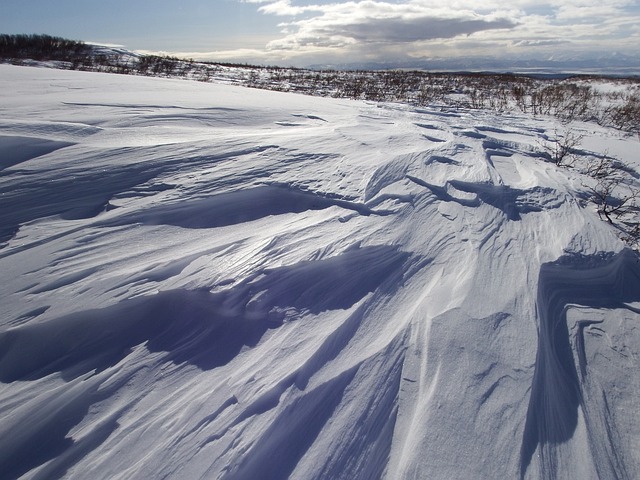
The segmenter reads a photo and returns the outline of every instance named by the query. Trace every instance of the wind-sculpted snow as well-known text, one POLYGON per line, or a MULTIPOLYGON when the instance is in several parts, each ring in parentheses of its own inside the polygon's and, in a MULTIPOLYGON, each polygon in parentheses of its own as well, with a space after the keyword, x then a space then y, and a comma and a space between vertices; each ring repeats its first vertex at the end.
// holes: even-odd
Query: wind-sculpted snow
POLYGON ((355 211, 365 215, 372 213, 366 206, 345 200, 318 195, 307 191, 290 188, 285 185, 265 185, 242 190, 218 194, 211 197, 193 200, 182 201, 174 205, 154 207, 142 212, 139 218, 123 218, 124 222, 136 221, 151 225, 164 224, 180 226, 186 228, 210 228, 247 222, 264 217, 289 213, 299 213, 309 210, 318 210, 336 206, 355 211))
POLYGON ((483 203, 494 207, 502 211, 509 220, 521 220, 521 214, 544 211, 542 209, 561 205, 562 200, 555 198, 556 194, 553 189, 537 187, 527 190, 514 189, 508 186, 488 184, 470 183, 452 180, 442 187, 430 184, 414 177, 408 176, 414 182, 427 188, 441 200, 449 202, 457 202, 465 206, 478 206, 483 203))
POLYGON ((0 171, 4 169, 32 159, 42 155, 45 155, 61 148, 72 145, 72 143, 53 141, 45 139, 15 136, 0 136, 0 171))
POLYGON ((170 358, 180 362, 188 361, 206 370, 225 364, 236 356, 243 346, 256 344, 268 328, 277 328, 287 316, 306 311, 316 314, 326 310, 348 309, 368 293, 374 290, 401 265, 407 256, 389 246, 355 248, 336 257, 261 271, 234 287, 215 294, 204 291, 174 290, 123 301, 105 309, 79 312, 44 323, 19 327, 0 334, 0 382, 9 383, 18 380, 41 378, 57 371, 74 378, 91 370, 101 370, 119 362, 133 346, 146 342, 149 349, 171 352, 170 358))
MULTIPOLYGON (((561 169, 546 161, 539 143, 559 127, 552 120, 459 109, 455 111, 301 96, 204 83, 0 66, 0 304, 0 478, 446 479, 455 478, 636 478, 640 473, 639 364, 640 262, 585 200, 585 177, 576 169, 561 169)), ((585 138, 584 156, 614 152, 632 181, 638 180, 637 141, 592 124, 574 126, 585 138)))
MULTIPOLYGON (((607 409, 591 412, 582 393, 582 385, 589 370, 586 360, 584 341, 584 323, 602 323, 587 319, 576 320, 575 327, 568 325, 567 311, 575 306, 603 309, 628 309, 635 314, 639 310, 628 305, 640 301, 640 260, 628 250, 614 256, 587 256, 574 254, 562 257, 555 262, 542 265, 538 288, 538 304, 540 324, 536 365, 522 447, 522 474, 526 471, 535 450, 539 445, 544 477, 557 479, 559 467, 572 459, 563 458, 558 446, 570 440, 575 434, 579 421, 586 422, 587 435, 583 447, 590 455, 597 473, 602 478, 627 478, 629 475, 618 455, 612 438, 600 438, 601 432, 593 432, 590 415, 594 413, 604 418, 601 423, 611 425, 612 420, 607 409), (614 444, 603 452, 591 443, 609 442, 614 444)), ((579 469, 574 464, 571 469, 579 469)))

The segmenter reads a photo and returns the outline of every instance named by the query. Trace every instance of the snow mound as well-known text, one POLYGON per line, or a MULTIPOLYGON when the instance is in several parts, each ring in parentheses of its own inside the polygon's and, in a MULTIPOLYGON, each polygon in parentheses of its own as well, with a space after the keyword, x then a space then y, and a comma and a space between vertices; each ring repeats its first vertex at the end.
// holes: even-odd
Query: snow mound
MULTIPOLYGON (((547 161, 540 144, 560 127, 553 119, 465 110, 447 110, 309 97, 185 81, 4 66, 0 66, 0 259, 2 316, 0 326, 0 470, 2 478, 345 478, 637 478, 640 474, 640 380, 637 375, 640 345, 640 261, 589 203, 587 182, 578 169, 562 169, 547 161)), ((591 124, 578 122, 572 127, 583 136, 583 155, 614 154, 634 182, 640 177, 636 139, 591 124)))

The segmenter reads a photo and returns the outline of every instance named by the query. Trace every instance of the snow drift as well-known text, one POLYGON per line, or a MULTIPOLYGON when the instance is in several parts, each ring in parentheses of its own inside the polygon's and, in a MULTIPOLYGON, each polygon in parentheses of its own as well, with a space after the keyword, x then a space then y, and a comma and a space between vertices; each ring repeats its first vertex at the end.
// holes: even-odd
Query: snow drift
MULTIPOLYGON (((552 119, 316 98, 192 82, 0 66, 0 258, 2 314, 0 328, 0 470, 2 478, 447 478, 637 478, 640 474, 639 367, 640 262, 585 200, 587 189, 579 172, 547 163, 540 151, 541 138, 559 128, 552 119)), ((574 125, 584 137, 585 154, 612 153, 638 178, 637 140, 590 123, 574 125)))

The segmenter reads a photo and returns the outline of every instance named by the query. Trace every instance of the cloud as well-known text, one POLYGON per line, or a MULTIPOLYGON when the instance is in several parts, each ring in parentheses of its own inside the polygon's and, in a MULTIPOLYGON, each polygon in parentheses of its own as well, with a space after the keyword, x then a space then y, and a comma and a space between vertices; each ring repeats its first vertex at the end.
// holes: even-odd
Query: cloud
POLYGON ((290 0, 244 0, 243 3, 265 4, 258 8, 259 11, 266 14, 271 14, 281 16, 294 16, 311 11, 323 11, 324 7, 316 5, 298 6, 292 5, 290 0))
POLYGON ((509 53, 515 55, 535 54, 560 48, 571 48, 583 50, 591 48, 617 48, 638 52, 636 39, 640 33, 637 27, 640 22, 640 7, 635 0, 511 0, 507 3, 500 0, 369 0, 236 0, 254 5, 262 14, 283 19, 279 25, 281 36, 268 42, 263 51, 264 58, 277 62, 306 58, 333 57, 339 62, 347 58, 387 59, 428 57, 435 55, 501 55, 509 53))
POLYGON ((565 45, 571 43, 569 41, 561 39, 552 39, 544 40, 518 40, 513 42, 513 47, 545 47, 550 46, 565 45))
POLYGON ((336 34, 354 39, 360 42, 390 42, 397 43, 412 42, 442 38, 451 38, 461 35, 468 35, 484 30, 508 28, 513 28, 517 23, 507 19, 500 19, 492 20, 480 18, 438 18, 422 17, 409 20, 405 20, 397 18, 372 18, 360 23, 354 23, 347 25, 334 26, 336 34))
MULTIPOLYGON (((386 44, 404 44, 428 40, 450 38, 489 30, 514 28, 518 23, 505 15, 486 14, 482 15, 468 10, 458 11, 442 8, 435 8, 416 2, 395 3, 368 0, 302 6, 300 13, 313 13, 305 18, 280 24, 286 36, 268 44, 268 49, 296 50, 308 47, 346 47, 355 48, 373 43, 386 44)), ((268 2, 260 10, 281 15, 290 8, 295 8, 290 1, 268 2)))

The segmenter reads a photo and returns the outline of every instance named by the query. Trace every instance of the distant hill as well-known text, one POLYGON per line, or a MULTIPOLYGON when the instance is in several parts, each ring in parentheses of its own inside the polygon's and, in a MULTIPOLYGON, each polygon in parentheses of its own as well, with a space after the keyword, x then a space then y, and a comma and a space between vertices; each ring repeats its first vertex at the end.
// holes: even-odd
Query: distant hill
POLYGON ((505 58, 489 57, 464 57, 446 58, 438 57, 415 60, 403 60, 388 62, 355 62, 339 64, 316 64, 309 67, 315 69, 362 70, 415 69, 430 71, 481 72, 508 73, 553 75, 562 74, 589 74, 613 76, 640 76, 640 56, 632 56, 616 52, 603 52, 593 55, 580 55, 531 59, 526 59, 509 57, 505 58))

